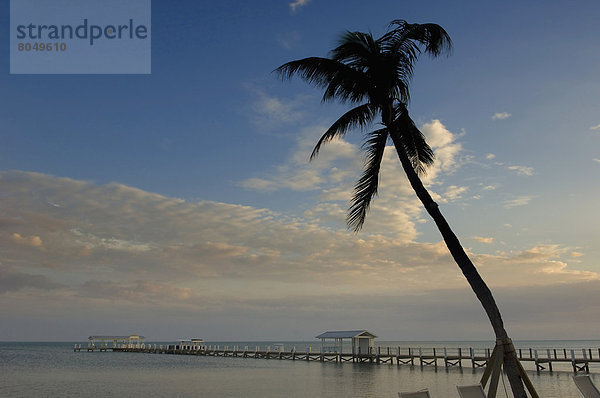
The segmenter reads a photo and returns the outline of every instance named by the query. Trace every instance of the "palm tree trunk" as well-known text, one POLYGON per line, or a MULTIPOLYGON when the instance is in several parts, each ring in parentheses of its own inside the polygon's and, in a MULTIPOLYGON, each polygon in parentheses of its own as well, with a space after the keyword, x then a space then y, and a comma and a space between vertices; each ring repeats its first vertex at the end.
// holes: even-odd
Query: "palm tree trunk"
POLYGON ((432 198, 415 171, 410 160, 404 151, 402 144, 396 134, 392 133, 391 136, 401 163, 410 183, 416 194, 436 224, 452 256, 464 275, 485 310, 495 332, 497 343, 504 347, 504 368, 507 375, 515 398, 527 398, 522 380, 519 371, 516 354, 513 346, 504 327, 500 312, 490 290, 467 255, 459 241, 440 211, 437 204, 432 198))

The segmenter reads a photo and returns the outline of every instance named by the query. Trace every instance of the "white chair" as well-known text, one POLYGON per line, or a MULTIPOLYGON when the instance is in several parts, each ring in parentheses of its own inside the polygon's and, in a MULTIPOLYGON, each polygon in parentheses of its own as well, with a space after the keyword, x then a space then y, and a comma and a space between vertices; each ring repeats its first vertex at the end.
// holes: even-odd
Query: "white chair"
POLYGON ((399 398, 431 398, 428 389, 424 389, 416 392, 398 392, 398 394, 399 398))
POLYGON ((485 392, 480 383, 475 385, 457 386, 458 393, 461 398, 486 398, 485 392))
POLYGON ((581 393, 585 398, 600 398, 600 392, 593 383, 588 375, 577 375, 572 377, 577 387, 581 393))

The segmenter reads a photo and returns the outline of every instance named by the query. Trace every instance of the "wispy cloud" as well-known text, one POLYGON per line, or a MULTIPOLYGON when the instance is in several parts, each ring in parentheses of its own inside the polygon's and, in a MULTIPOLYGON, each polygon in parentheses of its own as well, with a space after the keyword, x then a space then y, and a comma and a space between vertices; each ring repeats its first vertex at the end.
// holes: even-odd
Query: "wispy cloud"
POLYGON ((281 128, 281 127, 292 123, 296 123, 305 116, 303 109, 308 97, 306 96, 298 96, 291 98, 283 98, 272 95, 268 93, 263 89, 253 84, 246 84, 246 88, 252 93, 254 99, 250 106, 249 113, 249 117, 251 121, 256 127, 262 131, 268 131, 281 128))
POLYGON ((464 193, 468 190, 468 187, 462 186, 449 185, 446 189, 443 195, 443 199, 447 201, 454 201, 460 199, 464 193))
POLYGON ((600 158, 594 158, 593 161, 600 163, 600 158))
POLYGON ((295 46, 299 43, 301 38, 299 33, 297 31, 294 31, 283 34, 277 34, 276 39, 279 44, 284 48, 288 50, 292 49, 295 46))
POLYGON ((504 204, 504 208, 509 209, 516 207, 524 206, 528 204, 535 197, 533 196, 520 196, 513 199, 505 201, 504 204))
POLYGON ((514 165, 512 166, 508 166, 507 169, 513 171, 515 171, 518 175, 525 176, 532 176, 534 173, 534 169, 531 167, 514 165))
POLYGON ((311 0, 296 0, 288 4, 291 10, 293 13, 297 11, 299 8, 304 6, 308 4, 311 0))
POLYGON ((490 153, 485 156, 485 157, 487 160, 491 160, 495 158, 497 156, 494 154, 490 153))
POLYGON ((590 127, 590 130, 600 130, 600 124, 593 126, 590 127))
POLYGON ((485 237, 475 236, 471 238, 477 242, 489 244, 493 243, 494 239, 495 238, 489 237, 485 237))
POLYGON ((495 113, 495 114, 491 116, 491 120, 502 120, 511 117, 511 114, 507 112, 498 112, 500 113, 495 113))

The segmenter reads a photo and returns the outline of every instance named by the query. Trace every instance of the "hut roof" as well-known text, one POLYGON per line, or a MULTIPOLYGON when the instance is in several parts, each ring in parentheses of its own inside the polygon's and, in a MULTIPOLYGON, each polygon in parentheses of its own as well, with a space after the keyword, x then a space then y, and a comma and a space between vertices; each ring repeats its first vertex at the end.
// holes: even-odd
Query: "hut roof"
POLYGON ((323 339, 326 338, 376 338, 377 336, 371 333, 366 330, 355 330, 351 331, 327 331, 315 337, 318 338, 323 339))

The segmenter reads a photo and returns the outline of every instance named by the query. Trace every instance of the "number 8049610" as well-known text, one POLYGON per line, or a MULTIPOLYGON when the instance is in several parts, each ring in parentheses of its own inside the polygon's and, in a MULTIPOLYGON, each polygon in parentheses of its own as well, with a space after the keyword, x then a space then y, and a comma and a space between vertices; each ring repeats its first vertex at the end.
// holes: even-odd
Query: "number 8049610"
POLYGON ((50 52, 54 51, 58 52, 62 52, 66 51, 67 47, 66 43, 62 42, 63 43, 54 42, 56 43, 50 43, 37 42, 33 43, 18 43, 18 51, 27 51, 50 52))

